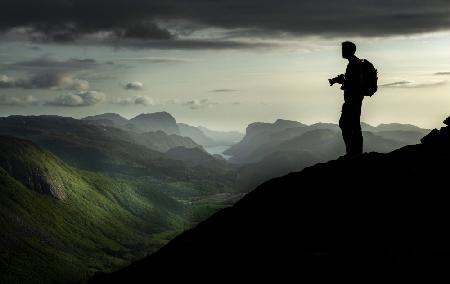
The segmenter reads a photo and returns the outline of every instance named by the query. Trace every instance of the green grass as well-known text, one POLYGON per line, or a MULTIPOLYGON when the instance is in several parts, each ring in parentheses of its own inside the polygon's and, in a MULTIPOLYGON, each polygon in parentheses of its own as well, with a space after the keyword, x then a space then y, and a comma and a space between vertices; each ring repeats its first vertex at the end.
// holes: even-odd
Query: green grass
POLYGON ((0 283, 66 283, 83 282, 96 271, 108 272, 124 266, 155 251, 181 232, 209 216, 216 211, 231 204, 237 195, 220 193, 224 188, 218 189, 212 184, 205 183, 200 185, 174 179, 158 179, 154 177, 143 177, 139 178, 123 175, 108 175, 77 169, 67 165, 48 152, 42 150, 29 142, 17 139, 11 141, 4 137, 0 137, 0 189, 0 219, 2 230, 0 237, 0 283), (64 198, 59 199, 49 193, 39 193, 25 185, 5 170, 12 163, 21 174, 38 168, 50 182, 62 188, 64 198))
POLYGON ((73 169, 62 176, 67 196, 62 202, 49 195, 37 193, 24 186, 1 170, 0 177, 0 206, 3 228, 0 245, 2 257, 0 283, 7 283, 60 281, 64 283, 81 280, 96 270, 110 271, 159 248, 175 234, 189 225, 184 215, 186 210, 179 203, 151 190, 131 184, 116 182, 110 178, 90 173, 80 177, 73 169))
POLYGON ((63 186, 65 197, 62 201, 49 194, 39 193, 25 186, 0 167, 0 215, 2 227, 2 233, 0 237, 0 283, 45 282, 53 281, 66 283, 81 281, 97 270, 108 271, 127 264, 131 261, 154 251, 165 243, 175 234, 186 228, 190 223, 187 218, 189 214, 184 205, 154 189, 140 183, 108 177, 100 174, 77 170, 66 165, 48 153, 23 144, 19 151, 13 151, 8 154, 9 158, 13 157, 20 160, 24 168, 40 168, 63 186))

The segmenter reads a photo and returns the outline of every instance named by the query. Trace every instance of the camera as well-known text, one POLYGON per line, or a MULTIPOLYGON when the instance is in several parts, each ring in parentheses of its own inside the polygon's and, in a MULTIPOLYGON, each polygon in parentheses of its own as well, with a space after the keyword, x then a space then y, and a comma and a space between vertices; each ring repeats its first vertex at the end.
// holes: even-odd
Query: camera
POLYGON ((340 85, 344 84, 345 78, 344 74, 341 74, 333 78, 328 80, 330 84, 330 86, 333 86, 335 83, 342 84, 340 85))

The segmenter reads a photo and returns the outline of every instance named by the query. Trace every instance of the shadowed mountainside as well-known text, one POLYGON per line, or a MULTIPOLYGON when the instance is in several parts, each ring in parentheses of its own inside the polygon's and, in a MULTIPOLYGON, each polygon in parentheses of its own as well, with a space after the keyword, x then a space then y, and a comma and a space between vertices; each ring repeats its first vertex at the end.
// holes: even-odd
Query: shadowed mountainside
MULTIPOLYGON (((309 126, 298 122, 279 119, 273 123, 253 123, 247 126, 245 137, 238 143, 234 145, 223 153, 232 156, 229 161, 233 163, 241 164, 256 163, 279 151, 284 152, 291 151, 295 152, 302 151, 308 151, 312 155, 316 156, 315 162, 325 161, 330 159, 334 159, 345 153, 345 147, 342 141, 341 132, 338 125, 329 123, 317 123, 309 126)), ((362 127, 364 138, 364 152, 374 152, 386 153, 404 146, 419 143, 420 139, 430 131, 412 125, 395 123, 389 124, 382 124, 376 127, 371 126, 362 122, 362 127)))
MULTIPOLYGON (((193 229, 183 233, 157 252, 121 270, 108 275, 96 275, 90 283, 135 282, 156 279, 211 282, 227 280, 268 281, 306 283, 406 283, 414 282, 429 283, 447 283, 450 279, 448 268, 450 264, 450 232, 447 225, 450 212, 448 204, 447 179, 450 162, 450 126, 434 130, 422 139, 422 144, 405 147, 387 154, 369 153, 354 159, 342 158, 307 168, 301 171, 265 182, 230 208, 223 209, 193 229)), ((450 117, 443 123, 450 124, 450 117)))

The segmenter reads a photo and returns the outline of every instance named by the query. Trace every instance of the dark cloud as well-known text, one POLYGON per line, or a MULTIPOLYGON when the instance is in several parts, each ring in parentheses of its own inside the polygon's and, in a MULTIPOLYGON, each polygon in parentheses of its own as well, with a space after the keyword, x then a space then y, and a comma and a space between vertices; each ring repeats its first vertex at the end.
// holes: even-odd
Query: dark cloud
POLYGON ((52 59, 48 57, 42 57, 35 59, 26 61, 22 61, 14 63, 4 64, 0 66, 2 70, 26 72, 27 76, 24 78, 14 78, 7 75, 0 75, 0 88, 14 88, 37 89, 62 89, 80 91, 87 91, 89 88, 89 82, 76 76, 80 71, 93 70, 100 65, 93 59, 72 59, 60 61, 52 59))
POLYGON ((136 39, 143 40, 142 44, 133 43, 137 47, 154 47, 161 40, 159 47, 173 43, 179 48, 244 48, 249 46, 239 44, 235 41, 227 41, 222 38, 207 38, 203 41, 184 41, 183 37, 205 28, 221 28, 228 32, 228 37, 259 37, 281 35, 360 36, 378 36, 401 35, 444 30, 450 28, 450 2, 445 0, 358 0, 318 0, 314 1, 282 0, 162 0, 147 1, 135 0, 112 0, 108 1, 98 0, 2 0, 0 30, 6 31, 19 27, 37 41, 49 41, 66 42, 75 40, 86 35, 100 35, 107 38, 122 40, 136 39))
POLYGON ((380 87, 397 88, 422 88, 435 87, 440 86, 446 84, 446 81, 435 81, 419 82, 409 81, 403 80, 405 81, 399 81, 380 85, 380 87))
POLYGON ((158 27, 155 23, 151 22, 143 22, 141 23, 133 23, 127 27, 119 30, 115 31, 116 35, 122 38, 146 39, 152 39, 163 40, 172 39, 173 35, 167 30, 162 29, 158 27))
POLYGON ((18 79, 14 78, 4 75, 0 75, 0 88, 13 88, 36 89, 42 89, 69 90, 84 91, 89 89, 89 82, 85 80, 78 79, 73 77, 69 74, 56 70, 44 70, 39 72, 35 72, 29 77, 25 79, 18 79))
POLYGON ((142 83, 138 81, 134 81, 134 82, 127 83, 124 87, 125 90, 135 90, 133 91, 143 90, 144 88, 144 87, 143 83, 142 83))
POLYGON ((19 81, 19 86, 26 88, 35 88, 58 89, 64 89, 71 90, 84 91, 89 89, 89 85, 88 81, 74 78, 67 74, 53 71, 45 71, 47 72, 37 73, 33 76, 27 80, 19 81))
POLYGON ((23 70, 41 69, 46 69, 72 71, 76 71, 95 68, 99 66, 95 59, 88 58, 84 59, 78 59, 74 58, 66 60, 55 60, 47 56, 44 56, 39 58, 31 60, 17 62, 5 65, 8 69, 23 70))
POLYGON ((213 50, 228 49, 267 49, 277 47, 278 44, 262 42, 252 42, 241 40, 207 39, 200 40, 198 39, 179 39, 175 40, 130 40, 112 41, 109 43, 117 48, 146 49, 180 49, 178 50, 187 49, 209 49, 213 50))
MULTIPOLYGON (((159 57, 131 57, 127 58, 119 58, 114 60, 121 61, 135 62, 154 63, 180 63, 196 61, 197 60, 191 59, 179 58, 159 57)), ((114 64, 114 62, 111 63, 114 64)))
POLYGON ((154 105, 155 103, 153 99, 149 97, 148 97, 140 96, 142 97, 137 97, 134 101, 135 104, 140 105, 154 105))

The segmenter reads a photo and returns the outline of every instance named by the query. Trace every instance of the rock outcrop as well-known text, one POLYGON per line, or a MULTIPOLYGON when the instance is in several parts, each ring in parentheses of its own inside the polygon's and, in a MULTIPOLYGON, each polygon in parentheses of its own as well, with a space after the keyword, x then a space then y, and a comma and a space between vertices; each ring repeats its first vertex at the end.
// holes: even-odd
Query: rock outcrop
POLYGON ((60 178, 54 174, 50 174, 50 171, 40 159, 44 157, 57 163, 57 159, 50 154, 39 149, 35 145, 28 141, 6 136, 0 136, 0 168, 7 172, 11 176, 29 188, 43 194, 49 194, 56 198, 61 200, 66 197, 64 185, 60 178))

